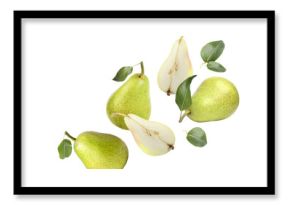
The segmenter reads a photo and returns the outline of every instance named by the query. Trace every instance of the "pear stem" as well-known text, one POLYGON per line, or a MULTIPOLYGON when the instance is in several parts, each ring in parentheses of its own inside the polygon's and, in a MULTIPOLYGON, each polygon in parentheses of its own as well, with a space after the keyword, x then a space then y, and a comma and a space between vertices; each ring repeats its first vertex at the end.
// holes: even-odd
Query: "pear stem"
POLYGON ((141 68, 141 72, 140 77, 143 76, 145 71, 144 70, 144 65, 142 60, 140 63, 141 68))
POLYGON ((68 137, 74 141, 77 139, 72 136, 71 136, 66 130, 64 134, 68 137))
POLYGON ((190 114, 190 110, 186 110, 182 115, 182 112, 180 112, 179 124, 180 123, 181 123, 185 117, 189 114, 190 114))

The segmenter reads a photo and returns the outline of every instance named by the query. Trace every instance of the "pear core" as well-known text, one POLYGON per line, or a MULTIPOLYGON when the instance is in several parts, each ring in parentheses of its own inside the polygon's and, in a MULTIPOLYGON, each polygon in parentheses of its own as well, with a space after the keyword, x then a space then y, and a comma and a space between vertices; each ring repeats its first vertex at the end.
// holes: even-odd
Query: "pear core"
POLYGON ((160 89, 165 92, 169 96, 171 94, 175 94, 179 85, 187 78, 192 75, 193 71, 191 61, 189 57, 187 45, 183 37, 183 36, 174 42, 174 43, 169 54, 166 59, 161 66, 159 71, 158 74, 158 84, 160 89))

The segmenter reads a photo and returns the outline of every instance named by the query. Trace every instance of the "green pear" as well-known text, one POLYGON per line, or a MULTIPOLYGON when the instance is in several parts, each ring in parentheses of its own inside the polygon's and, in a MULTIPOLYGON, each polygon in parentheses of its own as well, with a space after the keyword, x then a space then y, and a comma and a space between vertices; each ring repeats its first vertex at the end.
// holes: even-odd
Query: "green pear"
POLYGON ((197 91, 193 94, 192 99, 192 104, 189 109, 189 113, 187 116, 192 120, 197 122, 201 122, 214 121, 221 120, 226 118, 233 114, 236 110, 239 104, 239 95, 237 90, 234 84, 228 80, 224 78, 220 77, 211 77, 202 82, 197 91))
POLYGON ((111 96, 108 101, 106 110, 108 116, 112 123, 120 128, 124 129, 128 129, 124 121, 124 116, 130 113, 137 115, 145 119, 149 119, 151 111, 150 97, 149 88, 149 81, 147 77, 143 74, 134 74, 117 90, 111 96))
POLYGON ((67 133, 65 134, 75 141, 74 146, 74 150, 85 166, 86 168, 91 169, 121 169, 126 165, 128 157, 128 149, 125 143, 119 138, 113 135, 109 134, 95 132, 91 131, 81 133, 76 139, 67 133))

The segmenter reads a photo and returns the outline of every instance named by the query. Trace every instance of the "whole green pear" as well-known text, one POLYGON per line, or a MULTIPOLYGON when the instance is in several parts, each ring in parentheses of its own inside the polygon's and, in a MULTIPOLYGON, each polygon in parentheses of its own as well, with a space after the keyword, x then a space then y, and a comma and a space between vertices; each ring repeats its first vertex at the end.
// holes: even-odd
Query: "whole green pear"
POLYGON ((150 95, 149 90, 149 82, 148 78, 144 75, 134 74, 117 90, 112 94, 108 101, 106 109, 108 116, 112 123, 120 128, 124 129, 128 129, 124 121, 124 116, 128 114, 134 114, 140 117, 145 119, 149 119, 151 111, 150 95))
POLYGON ((226 118, 233 114, 236 110, 239 104, 239 95, 237 90, 234 84, 228 80, 224 78, 220 77, 211 77, 202 82, 197 91, 193 94, 192 99, 192 104, 189 109, 190 114, 186 115, 192 120, 197 122, 201 122, 214 121, 221 120, 226 118))
POLYGON ((90 131, 86 132, 82 132, 75 140, 74 146, 74 150, 85 166, 86 168, 91 169, 119 169, 123 168, 126 164, 128 157, 128 149, 125 143, 119 138, 113 135, 101 133, 90 131))

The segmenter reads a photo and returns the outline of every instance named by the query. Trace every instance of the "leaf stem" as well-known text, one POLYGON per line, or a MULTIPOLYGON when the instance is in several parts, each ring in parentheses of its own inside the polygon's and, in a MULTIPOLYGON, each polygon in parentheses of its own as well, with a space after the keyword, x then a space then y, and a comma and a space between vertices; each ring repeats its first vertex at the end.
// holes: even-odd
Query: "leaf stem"
POLYGON ((72 136, 71 136, 66 130, 64 134, 68 137, 74 141, 77 139, 72 136))
POLYGON ((189 114, 190 114, 191 111, 190 110, 186 110, 182 115, 182 110, 180 113, 179 123, 181 123, 185 117, 189 114))
POLYGON ((200 69, 206 64, 208 63, 206 62, 205 62, 200 65, 200 69))

